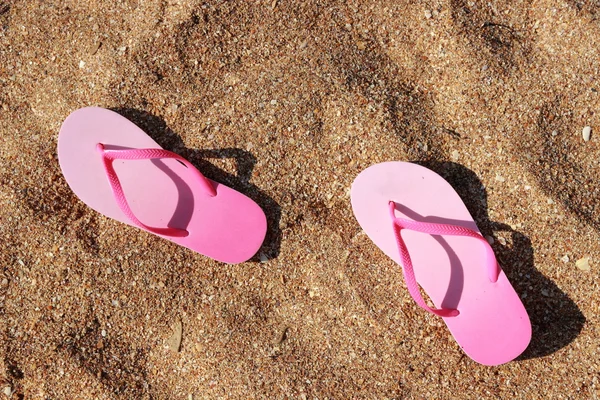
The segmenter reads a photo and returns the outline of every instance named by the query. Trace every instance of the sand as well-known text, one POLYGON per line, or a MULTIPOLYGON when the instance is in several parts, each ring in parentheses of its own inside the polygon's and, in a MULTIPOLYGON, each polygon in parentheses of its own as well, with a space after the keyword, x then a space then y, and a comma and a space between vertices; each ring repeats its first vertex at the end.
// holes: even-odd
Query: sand
POLYGON ((0 385, 14 399, 308 399, 599 398, 600 330, 600 217, 598 171, 600 156, 599 81, 600 9, 594 1, 299 1, 5 0, 0 3, 0 385), (352 214, 348 191, 355 176, 371 164, 389 160, 419 161, 448 179, 462 196, 484 234, 493 238, 496 255, 526 306, 534 326, 531 347, 517 360, 498 367, 480 366, 464 355, 441 321, 418 308, 405 290, 401 270, 364 236, 352 214), (268 215, 269 231, 264 246, 252 261, 234 266, 222 264, 96 213, 76 198, 62 177, 56 155, 58 129, 68 113, 90 104, 115 110, 143 128, 163 147, 187 157, 209 177, 242 191, 260 204, 268 215), (181 320, 181 346, 173 346, 172 335, 181 320), (582 129, 591 126, 591 141, 583 141, 582 129), (589 269, 576 262, 588 257, 589 269))

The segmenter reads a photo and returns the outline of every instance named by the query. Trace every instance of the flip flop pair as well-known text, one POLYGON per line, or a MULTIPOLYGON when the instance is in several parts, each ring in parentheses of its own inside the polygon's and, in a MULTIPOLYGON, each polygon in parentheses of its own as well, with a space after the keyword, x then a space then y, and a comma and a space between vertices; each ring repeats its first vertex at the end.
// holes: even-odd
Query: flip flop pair
MULTIPOLYGON (((463 202, 448 182, 432 171, 415 164, 400 162, 389 162, 369 167, 356 178, 351 191, 352 206, 358 222, 373 242, 402 267, 409 292, 419 306, 442 318, 458 343, 473 360, 486 365, 498 365, 514 359, 525 350, 531 337, 531 327, 528 316, 518 296, 496 261, 493 251, 481 234, 463 202), (420 294, 419 285, 427 294, 436 307, 430 307, 420 294)), ((143 131, 120 114, 101 108, 92 107, 76 110, 63 122, 58 138, 58 158, 64 177, 75 194, 91 208, 108 217, 139 228, 219 261, 234 264, 248 260, 258 251, 265 237, 267 226, 265 214, 253 200, 226 186, 208 179, 183 157, 163 149, 143 131)))

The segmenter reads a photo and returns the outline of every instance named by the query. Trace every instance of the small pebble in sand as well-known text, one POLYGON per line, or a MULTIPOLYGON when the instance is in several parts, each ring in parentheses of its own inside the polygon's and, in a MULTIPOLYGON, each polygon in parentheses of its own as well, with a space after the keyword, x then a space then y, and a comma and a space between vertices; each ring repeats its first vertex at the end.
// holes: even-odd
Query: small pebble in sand
POLYGON ((459 159, 459 155, 460 156, 458 151, 456 150, 454 150, 451 155, 452 160, 455 161, 459 159))
POLYGON ((172 328, 173 332, 172 336, 169 338, 167 343, 170 350, 174 352, 179 352, 181 347, 182 333, 182 322, 179 318, 175 323, 172 328))
POLYGON ((585 142, 589 141, 591 136, 591 127, 589 126, 587 126, 583 128, 582 135, 585 142))
POLYGON ((425 17, 426 19, 430 19, 432 16, 432 12, 430 10, 426 10, 425 13, 425 17))
POLYGON ((561 259, 562 262, 567 263, 569 262, 570 258, 569 259, 568 255, 564 255, 561 259))
POLYGON ((259 258, 261 263, 265 263, 268 262, 268 258, 264 253, 260 253, 259 258))
POLYGON ((84 68, 86 64, 85 61, 81 60, 80 60, 79 64, 79 68, 82 69, 84 68))
POLYGON ((12 393, 12 388, 10 386, 6 386, 8 387, 5 387, 3 391, 4 393, 7 397, 11 397, 12 393))
POLYGON ((590 257, 584 257, 576 261, 576 264, 577 268, 583 271, 587 271, 586 272, 590 271, 589 258, 590 257))
POLYGON ((287 326, 280 331, 278 336, 277 337, 276 344, 280 344, 287 339, 287 335, 289 330, 289 327, 287 326))
POLYGON ((90 47, 89 54, 94 55, 97 53, 102 44, 102 42, 100 41, 95 41, 92 47, 90 47))

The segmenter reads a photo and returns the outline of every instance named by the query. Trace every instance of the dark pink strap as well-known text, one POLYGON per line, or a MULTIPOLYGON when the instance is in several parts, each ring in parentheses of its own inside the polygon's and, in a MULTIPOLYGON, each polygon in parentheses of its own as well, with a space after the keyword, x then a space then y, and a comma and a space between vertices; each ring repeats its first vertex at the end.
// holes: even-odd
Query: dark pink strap
POLYGON ((119 150, 105 149, 104 145, 100 143, 97 146, 97 150, 101 155, 105 171, 115 199, 120 208, 130 221, 135 225, 150 232, 160 235, 175 237, 185 237, 189 235, 188 230, 167 227, 163 228, 150 227, 144 224, 135 216, 130 207, 124 194, 121 184, 112 164, 114 160, 143 160, 165 158, 175 159, 181 162, 194 173, 197 175, 197 181, 206 192, 212 197, 216 196, 216 191, 212 184, 190 163, 182 157, 169 151, 162 149, 139 149, 119 150))
POLYGON ((438 316, 447 317, 460 315, 458 309, 435 309, 428 306, 421 295, 415 276, 411 259, 405 243, 401 236, 401 230, 406 229, 433 235, 441 235, 464 236, 475 238, 483 244, 486 250, 486 261, 488 272, 488 276, 491 282, 496 282, 500 272, 493 250, 485 238, 479 233, 470 229, 461 226, 442 224, 420 222, 399 218, 395 216, 396 207, 394 202, 390 200, 389 205, 390 215, 392 219, 394 233, 399 251, 405 279, 409 292, 417 304, 426 310, 438 316))

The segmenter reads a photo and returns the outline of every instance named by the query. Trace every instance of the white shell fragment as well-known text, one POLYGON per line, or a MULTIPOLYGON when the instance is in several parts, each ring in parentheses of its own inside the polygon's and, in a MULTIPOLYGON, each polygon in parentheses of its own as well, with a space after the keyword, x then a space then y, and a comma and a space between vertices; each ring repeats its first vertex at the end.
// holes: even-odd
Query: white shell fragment
POLYGON ((585 142, 589 141, 591 136, 591 127, 589 126, 587 126, 583 128, 582 135, 585 142))
POLYGON ((577 268, 583 271, 587 271, 586 272, 590 271, 589 258, 590 257, 585 257, 576 261, 576 264, 577 268))

